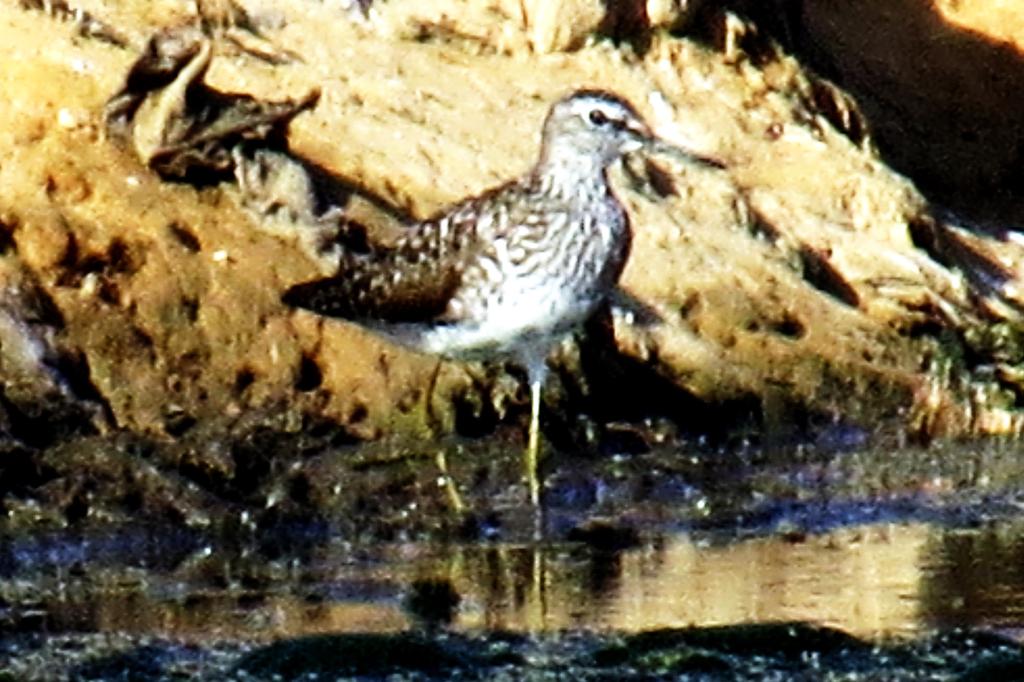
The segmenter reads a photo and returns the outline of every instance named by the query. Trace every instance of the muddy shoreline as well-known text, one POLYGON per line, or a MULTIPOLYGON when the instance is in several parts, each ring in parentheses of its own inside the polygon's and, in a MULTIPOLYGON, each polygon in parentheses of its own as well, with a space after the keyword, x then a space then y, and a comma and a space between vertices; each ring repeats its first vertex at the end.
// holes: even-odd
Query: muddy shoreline
MULTIPOLYGON (((210 501, 209 495, 166 493, 178 505, 176 513, 133 510, 123 502, 154 495, 105 495, 78 518, 28 514, 31 504, 10 508, 0 556, 3 591, 1 668, 19 680, 55 670, 73 679, 105 679, 119 671, 154 680, 187 673, 206 679, 235 679, 248 666, 256 680, 277 673, 294 680, 308 674, 434 679, 570 674, 583 679, 651 679, 684 674, 700 679, 792 679, 793 675, 849 676, 853 679, 968 679, 979 671, 1012 670, 1023 664, 1013 594, 1024 594, 1024 576, 1016 568, 1021 533, 1019 445, 1012 441, 932 444, 928 447, 785 448, 680 446, 596 459, 561 455, 547 461, 547 537, 540 545, 530 542, 531 517, 523 508, 518 450, 485 441, 449 450, 449 471, 470 511, 455 515, 430 458, 402 459, 401 450, 366 452, 366 446, 341 445, 288 471, 330 487, 322 471, 332 471, 361 495, 336 494, 332 505, 310 508, 323 490, 310 485, 303 496, 210 501), (371 632, 380 657, 344 654, 365 649, 371 632)), ((260 490, 296 492, 304 487, 266 480, 260 490)), ((75 444, 99 457, 99 438, 75 444)))

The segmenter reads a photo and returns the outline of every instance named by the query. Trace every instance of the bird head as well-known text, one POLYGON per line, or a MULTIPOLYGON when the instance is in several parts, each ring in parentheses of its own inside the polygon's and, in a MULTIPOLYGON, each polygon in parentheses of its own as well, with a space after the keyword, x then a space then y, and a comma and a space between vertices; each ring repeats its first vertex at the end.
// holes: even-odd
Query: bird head
POLYGON ((656 153, 663 153, 714 166, 721 167, 720 163, 669 144, 655 136, 641 116, 629 102, 613 94, 598 90, 579 90, 556 102, 550 109, 544 124, 542 152, 549 161, 555 159, 588 158, 597 161, 604 167, 626 154, 643 149, 656 153))
POLYGON ((651 131, 631 104, 619 97, 605 92, 593 90, 580 90, 562 99, 552 106, 546 118, 543 130, 543 144, 545 149, 554 151, 563 146, 571 147, 575 155, 597 156, 606 165, 622 155, 642 148, 646 141, 653 138, 651 131))

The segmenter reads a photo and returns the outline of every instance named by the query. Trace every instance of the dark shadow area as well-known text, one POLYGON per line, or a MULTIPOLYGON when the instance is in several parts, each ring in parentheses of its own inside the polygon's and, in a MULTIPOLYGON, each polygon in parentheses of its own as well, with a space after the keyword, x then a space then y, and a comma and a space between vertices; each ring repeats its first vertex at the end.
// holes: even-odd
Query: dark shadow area
POLYGON ((610 38, 616 43, 628 42, 638 54, 643 55, 649 47, 651 42, 651 29, 646 4, 641 2, 621 2, 617 0, 604 0, 605 10, 604 18, 598 28, 598 34, 610 38))
POLYGON ((518 655, 502 652, 494 653, 490 647, 482 646, 480 641, 452 634, 435 640, 416 633, 360 634, 314 636, 282 641, 254 651, 243 658, 237 669, 261 678, 274 676, 284 679, 321 675, 333 677, 339 675, 383 677, 404 672, 413 672, 442 678, 457 670, 483 670, 510 665, 522 665, 526 662, 518 655))
POLYGON ((772 38, 816 72, 838 84, 856 99, 883 158, 896 170, 911 177, 931 201, 971 217, 1013 223, 1024 223, 1024 206, 1019 198, 1024 178, 1024 56, 1014 46, 946 21, 934 3, 920 0, 863 0, 854 4, 824 0, 779 0, 767 3, 756 0, 729 0, 708 5, 702 31, 717 24, 711 17, 727 9, 752 19, 763 36, 772 38))
POLYGON ((1020 606, 1024 598, 1024 535, 1018 522, 1012 525, 992 526, 970 533, 944 533, 933 536, 922 552, 922 562, 926 569, 927 580, 923 582, 920 597, 922 619, 933 627, 944 628, 967 622, 989 628, 1017 627, 1020 616, 1020 606))
MULTIPOLYGON (((700 438, 712 446, 727 445, 747 435, 763 432, 764 419, 760 398, 752 395, 719 402, 709 402, 689 393, 671 378, 657 371, 659 364, 655 359, 644 361, 624 355, 618 350, 610 315, 606 308, 591 319, 585 327, 585 339, 580 346, 579 368, 581 377, 574 377, 563 372, 562 380, 565 387, 567 413, 584 413, 601 425, 613 422, 639 422, 668 418, 678 429, 678 434, 684 438, 700 438)), ((553 425, 546 432, 556 445, 566 447, 573 438, 571 417, 566 419, 564 430, 553 425)), ((646 449, 641 442, 636 447, 627 449, 646 449)))

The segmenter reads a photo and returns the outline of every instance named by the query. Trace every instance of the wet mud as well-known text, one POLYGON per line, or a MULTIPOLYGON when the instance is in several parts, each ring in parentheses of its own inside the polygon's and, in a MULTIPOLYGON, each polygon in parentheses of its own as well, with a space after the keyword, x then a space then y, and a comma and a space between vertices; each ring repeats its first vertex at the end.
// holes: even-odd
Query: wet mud
POLYGON ((551 450, 545 461, 545 534, 535 542, 522 477, 518 430, 478 439, 354 444, 325 428, 286 431, 263 421, 224 440, 157 442, 134 436, 87 436, 36 453, 8 453, 5 529, 0 544, 0 670, 11 679, 308 679, 321 678, 482 679, 560 678, 589 679, 960 679, 1021 669, 1024 524, 1019 496, 1020 445, 1013 441, 906 443, 833 425, 803 443, 711 442, 679 436, 657 444, 655 425, 606 439, 601 456, 551 450), (191 468, 189 450, 223 447, 222 471, 191 468), (465 506, 460 513, 452 509, 452 485, 465 506))

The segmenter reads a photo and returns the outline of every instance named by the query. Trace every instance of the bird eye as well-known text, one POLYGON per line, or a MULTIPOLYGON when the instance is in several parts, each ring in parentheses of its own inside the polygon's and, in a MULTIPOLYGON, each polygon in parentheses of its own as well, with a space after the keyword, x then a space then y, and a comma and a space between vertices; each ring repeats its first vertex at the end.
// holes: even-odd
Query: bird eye
POLYGON ((626 126, 625 122, 617 118, 610 117, 602 111, 598 109, 590 110, 588 117, 591 123, 600 127, 608 127, 617 130, 623 130, 626 126))

